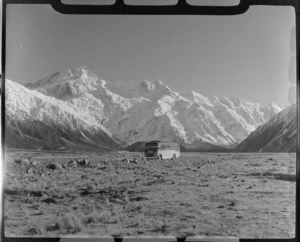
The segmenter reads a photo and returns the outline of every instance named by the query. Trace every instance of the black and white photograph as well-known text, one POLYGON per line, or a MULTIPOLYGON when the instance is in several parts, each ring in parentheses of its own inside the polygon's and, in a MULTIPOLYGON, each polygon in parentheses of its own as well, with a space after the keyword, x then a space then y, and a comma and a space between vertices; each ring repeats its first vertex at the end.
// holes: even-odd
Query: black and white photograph
POLYGON ((62 14, 48 4, 19 4, 6 5, 5 74, 3 94, 6 107, 2 112, 5 127, 3 148, 5 163, 3 195, 4 209, 4 236, 9 237, 113 238, 210 238, 289 239, 295 238, 296 200, 297 97, 296 92, 296 15, 293 6, 251 6, 245 13, 233 15, 132 15, 62 14))

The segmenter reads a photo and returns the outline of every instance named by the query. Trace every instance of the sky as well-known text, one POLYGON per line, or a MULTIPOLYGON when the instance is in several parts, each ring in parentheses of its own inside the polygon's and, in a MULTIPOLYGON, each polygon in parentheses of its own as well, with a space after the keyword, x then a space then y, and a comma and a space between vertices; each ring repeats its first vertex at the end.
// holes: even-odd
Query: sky
POLYGON ((297 82, 289 79, 290 60, 294 60, 291 48, 291 33, 295 23, 294 9, 290 7, 273 7, 259 6, 251 7, 245 14, 232 16, 119 16, 64 15, 57 12, 47 5, 19 5, 15 4, 7 6, 7 35, 6 78, 22 83, 35 82, 60 70, 69 67, 86 66, 90 69, 101 79, 112 81, 122 80, 126 81, 161 80, 175 91, 188 91, 193 90, 207 97, 216 96, 241 97, 266 105, 273 102, 285 107, 289 105, 289 88, 297 82))

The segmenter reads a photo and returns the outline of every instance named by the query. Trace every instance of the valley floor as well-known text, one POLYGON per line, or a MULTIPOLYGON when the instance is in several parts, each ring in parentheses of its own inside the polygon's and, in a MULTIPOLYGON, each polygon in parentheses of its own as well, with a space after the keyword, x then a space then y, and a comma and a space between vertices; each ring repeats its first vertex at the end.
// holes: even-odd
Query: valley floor
POLYGON ((143 157, 141 153, 117 152, 102 154, 93 152, 79 153, 14 151, 6 154, 6 171, 4 193, 4 223, 6 236, 37 236, 41 237, 62 236, 98 237, 107 236, 119 237, 170 236, 182 237, 189 236, 212 236, 250 238, 293 238, 295 234, 295 210, 296 160, 295 154, 256 153, 182 153, 182 157, 175 160, 153 161, 146 162, 139 159, 138 164, 129 164, 121 160, 125 158, 143 157), (89 164, 81 166, 76 166, 68 161, 87 159, 89 164), (47 168, 48 163, 55 163, 57 167, 47 168))

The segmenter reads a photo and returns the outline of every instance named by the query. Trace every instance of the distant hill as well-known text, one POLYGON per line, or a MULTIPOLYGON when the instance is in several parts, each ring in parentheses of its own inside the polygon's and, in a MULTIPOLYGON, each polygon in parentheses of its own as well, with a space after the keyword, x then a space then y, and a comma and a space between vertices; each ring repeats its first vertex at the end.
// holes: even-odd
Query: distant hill
POLYGON ((135 142, 135 143, 131 145, 126 147, 125 150, 132 152, 143 152, 146 148, 145 144, 147 143, 145 142, 135 142))
MULTIPOLYGON (((180 151, 183 152, 228 152, 232 150, 228 149, 218 146, 211 146, 211 145, 206 148, 189 148, 185 147, 182 145, 180 145, 180 151)), ((142 142, 138 141, 140 142, 135 142, 135 143, 125 148, 125 150, 132 152, 143 152, 146 148, 145 143, 146 145, 146 142, 142 142)))
POLYGON ((267 122, 259 127, 253 132, 240 144, 236 147, 235 151, 242 152, 295 152, 296 150, 297 133, 296 114, 296 104, 293 104, 277 114, 267 122))

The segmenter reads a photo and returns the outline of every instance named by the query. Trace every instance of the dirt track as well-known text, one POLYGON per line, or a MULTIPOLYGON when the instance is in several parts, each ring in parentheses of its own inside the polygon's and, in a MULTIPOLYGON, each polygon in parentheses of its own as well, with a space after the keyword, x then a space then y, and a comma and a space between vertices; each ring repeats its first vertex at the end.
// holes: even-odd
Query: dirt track
POLYGON ((117 152, 104 154, 92 153, 52 153, 15 151, 7 153, 4 197, 5 236, 87 236, 112 236, 116 237, 131 236, 173 236, 180 237, 197 235, 248 238, 293 238, 295 234, 295 171, 296 161, 295 154, 240 154, 182 153, 182 157, 175 160, 155 161, 146 162, 139 160, 138 164, 128 164, 121 159, 128 158, 141 157, 141 153, 117 152), (76 159, 89 161, 88 165, 74 167, 67 163, 76 159), (45 166, 53 162, 58 165, 54 170, 45 166), (28 163, 23 161, 19 164, 15 162, 21 158, 27 158, 28 163))

